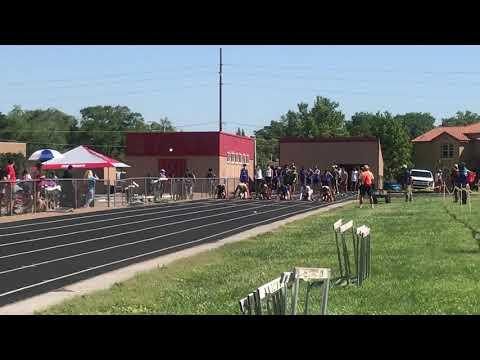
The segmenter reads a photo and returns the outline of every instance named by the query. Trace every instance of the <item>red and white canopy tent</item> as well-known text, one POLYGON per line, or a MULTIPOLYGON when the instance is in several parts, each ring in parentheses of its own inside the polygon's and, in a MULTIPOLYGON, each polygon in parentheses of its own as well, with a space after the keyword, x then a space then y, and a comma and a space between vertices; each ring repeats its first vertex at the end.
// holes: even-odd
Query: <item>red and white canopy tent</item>
POLYGON ((42 168, 46 170, 51 170, 66 169, 70 165, 75 169, 120 168, 127 168, 131 166, 108 157, 93 150, 85 146, 82 145, 64 153, 62 158, 55 159, 55 158, 42 163, 42 168))

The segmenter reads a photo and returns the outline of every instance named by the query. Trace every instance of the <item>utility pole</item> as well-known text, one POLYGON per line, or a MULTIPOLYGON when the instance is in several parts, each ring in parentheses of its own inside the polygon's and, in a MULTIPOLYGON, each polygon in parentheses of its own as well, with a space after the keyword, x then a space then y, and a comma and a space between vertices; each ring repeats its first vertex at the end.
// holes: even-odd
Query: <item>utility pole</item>
POLYGON ((222 84, 223 86, 222 79, 222 48, 220 48, 220 53, 219 72, 219 130, 221 133, 222 129, 222 84))

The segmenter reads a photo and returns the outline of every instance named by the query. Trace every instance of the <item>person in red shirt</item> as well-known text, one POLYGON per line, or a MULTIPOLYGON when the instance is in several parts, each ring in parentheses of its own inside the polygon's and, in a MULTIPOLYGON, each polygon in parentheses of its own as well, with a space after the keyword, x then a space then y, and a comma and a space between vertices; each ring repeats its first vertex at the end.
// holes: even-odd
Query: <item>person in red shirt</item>
POLYGON ((473 190, 474 185, 476 177, 476 172, 470 170, 467 176, 467 181, 469 185, 470 190, 473 190))
POLYGON ((6 171, 7 179, 9 183, 7 187, 6 188, 8 203, 8 214, 13 214, 14 198, 14 193, 16 181, 16 175, 14 167, 14 161, 10 158, 6 167, 6 171))
POLYGON ((373 201, 372 192, 374 177, 372 173, 369 169, 369 165, 364 165, 361 172, 359 179, 360 183, 360 191, 359 204, 361 209, 363 205, 363 197, 367 194, 370 200, 371 207, 374 208, 373 201))

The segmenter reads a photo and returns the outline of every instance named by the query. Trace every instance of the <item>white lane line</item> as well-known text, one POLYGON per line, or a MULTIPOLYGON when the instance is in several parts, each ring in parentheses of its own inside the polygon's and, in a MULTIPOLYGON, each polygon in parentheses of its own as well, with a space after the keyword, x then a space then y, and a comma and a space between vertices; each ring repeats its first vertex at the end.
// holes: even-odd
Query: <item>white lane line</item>
MULTIPOLYGON (((123 216, 105 219, 101 220, 97 220, 72 224, 63 225, 55 227, 49 227, 40 229, 36 229, 4 234, 0 234, 0 237, 5 237, 30 233, 39 232, 50 230, 54 230, 58 229, 71 227, 91 224, 110 221, 115 220, 135 217, 146 216, 154 214, 157 214, 174 211, 188 210, 190 208, 186 206, 177 210, 178 209, 171 209, 171 208, 160 211, 153 211, 145 213, 140 214, 123 216)), ((217 207, 223 203, 215 203, 213 204, 207 204, 199 206, 193 207, 189 207, 195 209, 212 206, 213 207, 217 207)), ((35 225, 42 225, 40 224, 32 224, 35 225)), ((67 219, 68 220, 75 220, 73 219, 67 219)), ((65 221, 66 219, 62 220, 65 221)))
MULTIPOLYGON (((93 270, 109 266, 134 259, 161 252, 203 241, 207 239, 249 226, 256 225, 274 220, 282 217, 289 216, 301 212, 305 212, 305 209, 297 211, 271 218, 261 221, 244 225, 205 237, 192 241, 180 244, 175 245, 165 248, 130 257, 123 259, 100 265, 92 267, 72 273, 50 279, 44 281, 19 288, 0 294, 0 297, 2 297, 25 290, 36 287, 59 280, 70 277, 93 270)), ((322 206, 311 207, 312 211, 317 208, 324 207, 322 206)), ((229 220, 237 220, 238 218, 229 220)), ((289 206, 294 207, 299 205, 289 206)), ((253 216, 252 214, 247 216, 253 216)))
MULTIPOLYGON (((0 248, 15 245, 34 242, 43 240, 50 239, 83 233, 101 230, 135 224, 163 219, 178 217, 212 211, 214 211, 236 207, 242 207, 248 205, 261 203, 258 201, 254 202, 245 203, 238 205, 232 204, 228 206, 216 206, 210 209, 204 209, 204 210, 178 214, 150 218, 142 220, 124 223, 105 226, 98 228, 79 230, 67 233, 63 233, 55 235, 50 235, 37 238, 16 241, 4 243, 0 243, 0 248)), ((160 213, 169 212, 167 211, 163 211, 161 212, 155 212, 147 215, 155 215, 160 213)), ((44 231, 56 229, 63 227, 57 227, 55 228, 45 229, 41 231, 44 231)), ((205 206, 201 206, 194 208, 197 209, 201 208, 205 206)), ((74 225, 83 225, 87 223, 83 223, 79 224, 74 225)), ((64 227, 75 226, 73 225, 68 225, 64 227)), ((101 220, 104 221, 110 221, 108 220, 101 220)), ((142 214, 143 217, 146 214, 142 214)))
MULTIPOLYGON (((227 215, 239 212, 248 211, 251 209, 257 209, 268 206, 272 206, 267 204, 262 206, 254 207, 223 213, 205 216, 197 218, 184 220, 165 224, 158 225, 140 229, 133 230, 116 234, 113 234, 95 238, 69 243, 52 246, 44 248, 27 251, 0 256, 0 260, 1 259, 9 258, 33 253, 40 252, 63 247, 71 246, 94 241, 103 240, 105 239, 143 231, 174 225, 180 224, 193 221, 202 220, 207 218, 216 217, 220 216, 227 215)), ((0 272, 0 274, 5 273, 5 272, 0 272)))
MULTIPOLYGON (((106 213, 92 215, 78 216, 73 216, 69 218, 65 218, 36 223, 21 224, 15 225, 10 226, 0 227, 0 230, 24 227, 37 225, 41 225, 60 222, 65 221, 72 221, 80 219, 91 218, 105 216, 110 216, 114 215, 134 212, 143 211, 155 210, 155 208, 167 208, 167 209, 192 206, 192 204, 215 203, 215 200, 206 200, 202 201, 196 201, 184 203, 167 204, 163 204, 143 206, 140 208, 133 209, 129 209, 124 211, 113 211, 106 213)), ((22 221, 28 221, 27 219, 22 221)))
MULTIPOLYGON (((45 261, 28 265, 26 267, 33 267, 47 264, 60 261, 78 257, 95 253, 102 252, 113 249, 133 245, 139 243, 147 242, 152 241, 157 239, 190 231, 214 225, 216 225, 244 218, 256 215, 257 214, 251 214, 231 219, 221 221, 213 223, 210 223, 191 228, 189 228, 166 234, 161 235, 150 238, 139 240, 133 242, 116 245, 104 248, 64 257, 45 261)), ((25 266, 16 268, 3 271, 1 271, 0 274, 1 275, 21 270, 25 268, 25 266)), ((263 214, 271 212, 278 211, 279 209, 272 209, 261 213, 263 214)), ((301 206, 298 204, 296 205, 287 206, 280 208, 282 209, 301 206)), ((264 205, 263 207, 268 205, 264 205)))

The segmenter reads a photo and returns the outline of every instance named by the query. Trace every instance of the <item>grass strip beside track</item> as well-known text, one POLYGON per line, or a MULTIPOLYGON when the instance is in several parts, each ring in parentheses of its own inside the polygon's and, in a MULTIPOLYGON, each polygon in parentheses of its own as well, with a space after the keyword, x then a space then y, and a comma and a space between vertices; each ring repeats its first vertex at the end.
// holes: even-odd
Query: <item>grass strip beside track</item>
MULTIPOLYGON (((354 219, 358 225, 366 224, 372 228, 372 276, 360 287, 333 288, 330 293, 329 314, 474 314, 480 311, 480 267, 479 263, 480 199, 472 196, 472 213, 452 202, 451 198, 418 197, 410 205, 398 198, 390 204, 381 203, 374 209, 349 207, 306 218, 285 226, 275 231, 175 262, 168 266, 141 274, 106 291, 102 291, 57 305, 43 312, 47 314, 238 314, 238 300, 257 287, 295 266, 318 267, 332 267, 336 276, 337 268, 336 250, 331 230, 332 223, 340 218, 347 220, 354 219)), ((318 311, 314 302, 313 311, 318 311)))

